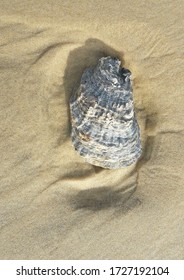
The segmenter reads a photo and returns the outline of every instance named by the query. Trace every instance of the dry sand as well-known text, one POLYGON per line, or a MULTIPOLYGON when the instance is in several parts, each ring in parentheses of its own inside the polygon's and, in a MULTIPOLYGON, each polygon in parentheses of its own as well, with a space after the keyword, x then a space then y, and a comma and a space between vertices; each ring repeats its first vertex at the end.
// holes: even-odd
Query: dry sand
POLYGON ((184 206, 184 86, 183 82, 184 70, 183 56, 184 34, 184 1, 163 0, 103 1, 88 1, 8 0, 0 0, 0 7, 0 180, 0 259, 184 259, 184 224, 183 220, 184 206), (121 58, 123 65, 131 70, 133 74, 135 104, 141 129, 141 134, 144 150, 142 158, 136 165, 116 170, 107 170, 87 164, 74 150, 70 139, 69 98, 73 89, 79 82, 82 72, 87 66, 94 65, 101 56, 116 55, 121 58))

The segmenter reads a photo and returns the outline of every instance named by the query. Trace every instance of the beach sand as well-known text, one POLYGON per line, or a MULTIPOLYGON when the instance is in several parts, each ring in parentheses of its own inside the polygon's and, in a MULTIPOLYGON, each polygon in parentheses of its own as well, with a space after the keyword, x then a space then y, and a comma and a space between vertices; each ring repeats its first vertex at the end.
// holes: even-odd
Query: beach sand
POLYGON ((0 259, 184 259, 184 223, 183 219, 184 207, 184 69, 183 56, 184 34, 184 1, 148 1, 140 0, 126 1, 106 0, 102 1, 72 0, 68 1, 28 0, 6 1, 0 0, 0 7, 0 189, 0 259), (111 170, 93 166, 85 162, 73 148, 70 137, 71 130, 69 108, 69 99, 74 88, 79 84, 81 76, 85 68, 96 64, 99 58, 108 55, 120 57, 123 66, 131 70, 133 77, 134 101, 141 132, 143 151, 142 157, 138 163, 126 168, 111 170))

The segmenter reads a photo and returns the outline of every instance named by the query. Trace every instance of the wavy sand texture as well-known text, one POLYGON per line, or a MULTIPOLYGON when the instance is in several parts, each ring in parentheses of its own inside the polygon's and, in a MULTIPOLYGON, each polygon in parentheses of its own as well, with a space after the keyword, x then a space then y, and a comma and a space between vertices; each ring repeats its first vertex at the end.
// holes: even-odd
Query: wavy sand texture
POLYGON ((158 1, 96 1, 59 1, 33 0, 13 1, 0 1, 0 126, 1 130, 0 145, 1 164, 0 175, 0 259, 7 259, 172 259, 183 259, 183 223, 184 143, 183 77, 184 73, 183 58, 184 35, 183 30, 184 1, 158 1), (107 170, 87 164, 74 150, 70 138, 70 130, 69 99, 73 90, 78 84, 85 68, 96 64, 99 58, 107 55, 119 57, 125 67, 132 71, 134 86, 134 101, 140 126, 144 153, 137 165, 115 170, 107 170))

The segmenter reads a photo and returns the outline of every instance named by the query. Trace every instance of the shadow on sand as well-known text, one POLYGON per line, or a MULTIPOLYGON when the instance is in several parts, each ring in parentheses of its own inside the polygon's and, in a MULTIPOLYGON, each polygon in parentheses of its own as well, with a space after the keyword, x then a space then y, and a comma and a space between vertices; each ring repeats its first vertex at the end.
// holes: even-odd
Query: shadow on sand
MULTIPOLYGON (((98 39, 90 38, 85 43, 83 46, 77 48, 70 52, 67 60, 67 64, 64 75, 64 81, 65 97, 68 110, 68 118, 70 123, 69 101, 72 94, 79 85, 81 77, 85 69, 89 67, 97 65, 98 61, 101 57, 108 56, 116 57, 120 59, 122 63, 122 67, 124 65, 123 52, 118 52, 98 39)), ((126 200, 127 202, 134 191, 135 191, 136 187, 132 189, 132 186, 126 186, 128 187, 117 190, 114 190, 110 188, 98 188, 79 191, 75 195, 70 197, 70 203, 75 210, 80 209, 86 209, 94 211, 97 211, 113 207, 113 208, 120 207, 124 213, 125 212, 135 207, 141 203, 138 198, 134 198, 129 201, 127 206, 126 200), (130 187, 130 191, 127 191, 127 189, 130 187)), ((134 172, 138 171, 145 162, 149 159, 153 144, 153 139, 147 139, 143 152, 142 159, 138 163, 134 171, 134 172)), ((94 173, 101 173, 104 169, 100 167, 94 166, 94 173)), ((69 124, 69 131, 71 128, 69 124)))

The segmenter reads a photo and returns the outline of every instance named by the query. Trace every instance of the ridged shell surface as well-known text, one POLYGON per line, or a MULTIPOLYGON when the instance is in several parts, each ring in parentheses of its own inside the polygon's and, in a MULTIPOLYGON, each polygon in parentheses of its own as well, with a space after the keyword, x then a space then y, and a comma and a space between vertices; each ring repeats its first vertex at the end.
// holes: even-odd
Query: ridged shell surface
POLYGON ((74 147, 86 161, 94 165, 100 166, 105 168, 114 169, 128 166, 135 162, 141 155, 141 149, 140 132, 134 111, 132 87, 131 72, 127 69, 121 67, 121 63, 119 59, 110 57, 102 57, 99 61, 96 67, 87 68, 83 73, 79 87, 70 98, 70 107, 72 127, 72 131, 71 136, 74 147))

